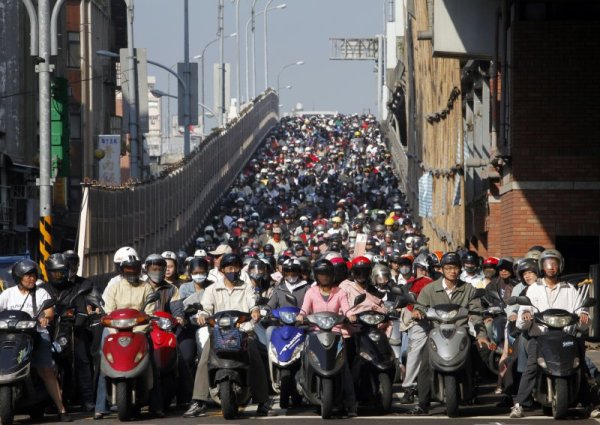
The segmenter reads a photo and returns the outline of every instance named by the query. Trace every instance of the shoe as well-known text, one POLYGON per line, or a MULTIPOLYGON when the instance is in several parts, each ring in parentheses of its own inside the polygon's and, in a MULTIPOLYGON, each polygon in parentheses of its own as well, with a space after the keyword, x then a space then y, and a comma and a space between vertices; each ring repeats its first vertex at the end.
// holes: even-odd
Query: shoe
POLYGON ((600 409, 593 409, 590 414, 590 418, 600 418, 600 409))
POLYGON ((424 408, 421 406, 417 405, 408 411, 408 414, 416 416, 422 415, 426 415, 429 413, 429 409, 428 408, 424 408))
POLYGON ((357 413, 356 408, 355 408, 348 409, 346 416, 349 418, 353 418, 357 417, 357 413))
POLYGON ((190 405, 189 409, 182 416, 186 418, 197 417, 201 415, 207 411, 207 407, 206 407, 205 403, 204 403, 200 401, 195 401, 190 405))
POLYGON ((414 403, 414 398, 416 391, 414 388, 403 388, 404 392, 402 398, 400 399, 400 403, 403 404, 410 404, 414 403))
POLYGON ((104 419, 104 417, 109 413, 96 412, 93 417, 94 420, 100 420, 104 419))
POLYGON ((518 403, 514 405, 509 416, 511 418, 523 418, 524 416, 523 410, 521 406, 518 403))
POLYGON ((494 392, 494 394, 499 395, 503 393, 503 388, 501 386, 497 386, 494 392))
POLYGON ((256 415, 257 416, 275 416, 278 414, 273 410, 272 410, 268 404, 269 403, 259 403, 257 408, 256 415))
POLYGON ((58 414, 58 418, 59 422, 73 422, 73 418, 66 412, 62 412, 58 414))
POLYGON ((116 405, 111 405, 110 407, 110 411, 114 413, 117 413, 118 411, 118 406, 116 405))

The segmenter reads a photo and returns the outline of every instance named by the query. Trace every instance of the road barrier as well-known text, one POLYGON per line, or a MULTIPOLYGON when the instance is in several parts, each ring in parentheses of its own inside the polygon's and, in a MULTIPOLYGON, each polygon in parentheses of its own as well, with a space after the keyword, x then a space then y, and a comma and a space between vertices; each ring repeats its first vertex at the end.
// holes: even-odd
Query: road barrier
POLYGON ((207 216, 244 166, 278 119, 278 99, 276 94, 270 90, 255 100, 253 106, 243 112, 238 120, 220 133, 206 139, 198 150, 191 153, 180 166, 170 170, 154 180, 124 187, 113 188, 94 184, 84 185, 82 208, 79 230, 78 251, 81 259, 80 272, 83 276, 97 275, 114 271, 113 254, 120 246, 132 246, 143 256, 156 252, 189 248, 192 244, 207 216))

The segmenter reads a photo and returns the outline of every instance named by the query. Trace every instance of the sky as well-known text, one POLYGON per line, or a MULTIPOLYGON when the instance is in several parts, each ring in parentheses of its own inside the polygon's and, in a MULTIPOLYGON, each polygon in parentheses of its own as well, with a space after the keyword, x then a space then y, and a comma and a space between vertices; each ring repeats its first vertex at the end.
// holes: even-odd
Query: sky
MULTIPOLYGON (((330 38, 355 37, 371 37, 384 32, 383 0, 273 0, 270 7, 285 3, 287 7, 268 12, 269 85, 275 88, 278 75, 284 65, 303 60, 305 65, 289 67, 281 73, 281 86, 291 85, 292 89, 280 91, 281 113, 290 111, 299 101, 306 110, 323 110, 350 113, 377 112, 375 61, 350 61, 330 60, 330 38)), ((134 41, 136 48, 147 48, 148 59, 170 66, 184 59, 183 0, 136 0, 135 4, 134 41)), ((190 60, 201 52, 205 45, 217 36, 218 25, 217 18, 219 0, 189 0, 190 44, 190 60)), ((257 92, 264 90, 264 22, 262 15, 257 18, 256 48, 257 76, 257 92)), ((245 25, 250 15, 252 0, 240 0, 241 93, 245 99, 245 25)), ((218 41, 207 49, 205 67, 205 98, 207 107, 213 108, 212 73, 213 64, 219 60, 218 41)), ((225 61, 232 64, 232 97, 235 97, 236 38, 225 40, 225 61)), ((225 34, 235 33, 235 3, 231 0, 225 0, 225 34)), ((168 91, 168 73, 149 65, 148 74, 157 77, 156 89, 168 91)), ((269 0, 256 0, 256 11, 262 11, 269 0)), ((175 83, 171 78, 169 90, 176 95, 175 83)), ((171 104, 171 113, 175 115, 177 106, 175 99, 171 104)))

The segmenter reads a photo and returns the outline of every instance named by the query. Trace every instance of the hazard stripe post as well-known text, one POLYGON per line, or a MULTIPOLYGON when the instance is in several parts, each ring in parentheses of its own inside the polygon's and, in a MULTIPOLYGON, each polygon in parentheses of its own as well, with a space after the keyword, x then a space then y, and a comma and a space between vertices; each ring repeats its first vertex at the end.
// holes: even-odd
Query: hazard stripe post
POLYGON ((42 273, 44 280, 47 280, 47 274, 45 266, 45 262, 48 258, 52 250, 52 216, 41 216, 39 226, 40 233, 39 248, 40 256, 39 263, 42 273))

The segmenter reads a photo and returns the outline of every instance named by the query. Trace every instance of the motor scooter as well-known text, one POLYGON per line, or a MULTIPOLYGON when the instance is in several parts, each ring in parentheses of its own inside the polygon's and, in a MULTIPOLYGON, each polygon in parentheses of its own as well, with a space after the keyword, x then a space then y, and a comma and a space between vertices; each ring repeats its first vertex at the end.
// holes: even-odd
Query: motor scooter
POLYGON ((301 397, 296 388, 294 378, 300 367, 300 361, 304 346, 304 342, 306 338, 306 331, 300 327, 295 326, 296 318, 300 311, 298 307, 287 306, 272 310, 271 317, 282 325, 273 330, 269 343, 268 349, 269 357, 269 371, 272 384, 274 391, 280 394, 280 406, 283 408, 288 408, 290 404, 290 398, 292 398, 292 405, 299 405, 301 401, 301 397))
MULTIPOLYGON (((150 392, 154 384, 154 378, 150 361, 148 339, 145 333, 132 331, 135 327, 148 324, 151 318, 142 311, 129 308, 115 310, 102 318, 102 325, 117 331, 105 337, 100 360, 101 368, 108 382, 107 389, 112 390, 112 404, 117 406, 118 417, 120 421, 129 421, 133 416, 137 416, 142 406, 149 404, 150 392)), ((158 300, 158 294, 154 292, 147 297, 145 306, 158 300)))
POLYGON ((160 376, 160 381, 163 405, 163 410, 167 410, 170 406, 172 400, 176 393, 176 388, 178 380, 178 353, 177 338, 174 330, 177 325, 177 321, 170 313, 162 311, 156 311, 151 319, 151 330, 150 335, 153 346, 153 357, 157 372, 160 376))
POLYGON ((386 302, 386 308, 391 313, 387 314, 371 310, 358 313, 357 318, 359 331, 358 336, 357 354, 352 369, 355 382, 355 387, 361 391, 356 391, 357 401, 376 408, 382 413, 387 413, 391 410, 392 402, 392 386, 396 373, 396 357, 385 331, 380 328, 381 324, 387 323, 395 316, 392 312, 394 308, 393 303, 386 302))
MULTIPOLYGON (((537 358, 538 370, 534 395, 536 401, 540 403, 545 414, 550 415, 557 419, 562 419, 566 417, 569 409, 578 405, 582 378, 586 379, 582 371, 582 366, 585 361, 581 333, 577 331, 578 315, 562 309, 549 309, 544 311, 538 311, 533 314, 533 320, 538 324, 546 327, 547 331, 537 337, 537 358)), ((532 306, 531 301, 527 296, 510 297, 507 304, 512 305, 532 306)), ((587 298, 578 310, 582 308, 595 306, 595 299, 587 298)))
POLYGON ((212 335, 209 346, 210 351, 208 365, 210 397, 221 406, 222 413, 225 419, 232 419, 236 417, 240 406, 248 404, 250 397, 249 371, 250 365, 248 346, 248 334, 240 330, 238 326, 252 319, 250 313, 233 310, 229 310, 216 313, 207 319, 212 335))
POLYGON ((296 376, 298 392, 313 404, 321 406, 321 418, 326 419, 331 418, 335 407, 342 404, 343 387, 343 368, 346 362, 346 352, 344 342, 341 333, 333 332, 333 328, 347 320, 344 316, 329 312, 320 312, 308 315, 305 319, 308 324, 313 325, 307 332, 301 363, 301 367, 296 376))
POLYGON ((485 360, 486 367, 492 374, 497 375, 499 372, 499 363, 504 351, 505 331, 507 320, 505 309, 506 306, 499 294, 494 291, 486 290, 485 295, 481 298, 485 305, 483 313, 483 317, 488 337, 492 344, 490 355, 485 360))
POLYGON ((40 378, 35 373, 31 374, 31 357, 36 341, 39 337, 37 329, 39 315, 54 305, 54 300, 46 300, 41 304, 37 317, 33 318, 28 314, 19 310, 6 310, 0 313, 0 419, 3 425, 13 425, 14 417, 17 413, 29 414, 33 420, 39 420, 43 418, 46 405, 50 402, 44 385, 40 378))

